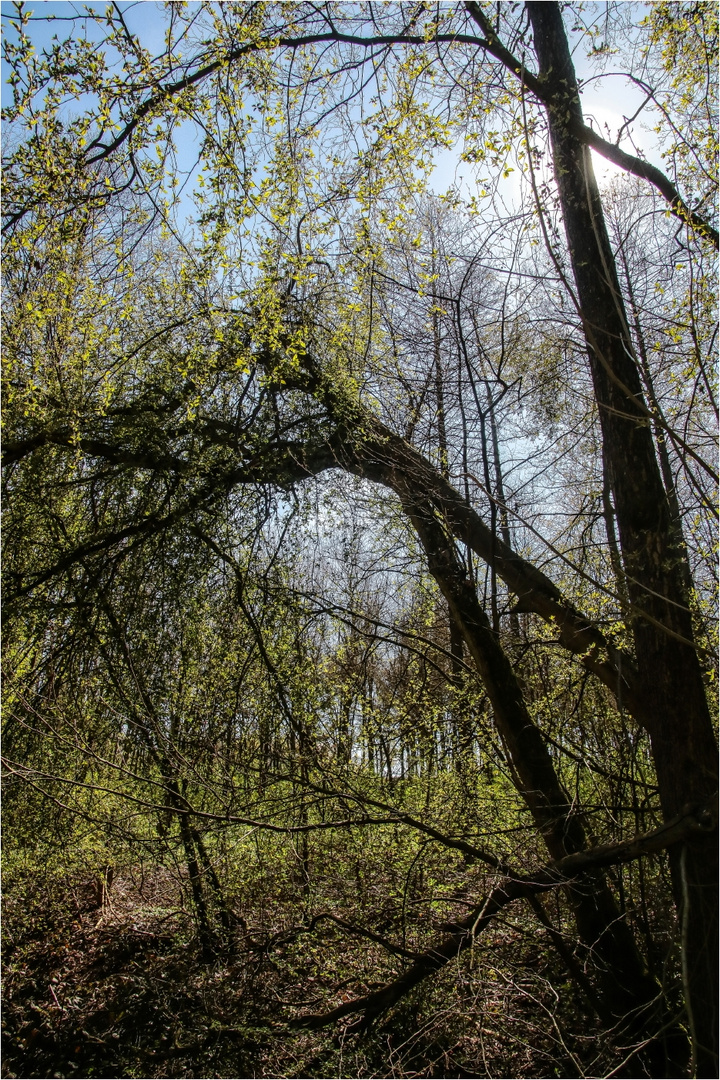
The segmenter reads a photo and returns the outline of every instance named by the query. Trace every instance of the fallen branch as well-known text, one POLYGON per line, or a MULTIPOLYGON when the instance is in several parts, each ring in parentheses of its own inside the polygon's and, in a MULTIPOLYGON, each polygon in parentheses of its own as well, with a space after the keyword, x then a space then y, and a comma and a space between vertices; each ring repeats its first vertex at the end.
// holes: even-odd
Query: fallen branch
POLYGON ((564 884, 589 870, 626 863, 686 840, 695 834, 710 832, 718 826, 717 794, 711 802, 702 806, 688 806, 677 816, 656 829, 616 844, 603 845, 569 856, 540 868, 531 875, 506 877, 461 921, 455 924, 452 933, 441 942, 420 955, 404 973, 390 983, 362 997, 347 1002, 325 1013, 305 1015, 295 1019, 290 1026, 297 1028, 318 1029, 353 1013, 364 1012, 364 1025, 392 1006, 427 976, 440 969, 470 946, 498 912, 517 899, 530 897, 564 884))

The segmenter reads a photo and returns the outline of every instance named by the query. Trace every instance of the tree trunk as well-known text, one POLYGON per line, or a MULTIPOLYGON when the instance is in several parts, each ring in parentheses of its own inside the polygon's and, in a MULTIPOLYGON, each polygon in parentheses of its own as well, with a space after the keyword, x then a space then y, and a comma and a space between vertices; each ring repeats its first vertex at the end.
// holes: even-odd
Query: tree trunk
MULTIPOLYGON (((544 739, 527 710, 518 679, 464 571, 453 542, 439 520, 430 500, 416 488, 412 476, 397 474, 395 487, 425 551, 429 568, 441 588, 487 690, 494 712, 495 724, 506 747, 519 790, 529 808, 552 859, 557 860, 586 848, 586 838, 580 810, 574 806, 558 777, 544 739)), ((591 874, 568 890, 578 931, 598 970, 604 1016, 616 1022, 625 1037, 641 1039, 661 1026, 655 1006, 660 993, 658 985, 646 972, 629 928, 623 920, 602 873, 591 874)), ((685 1040, 674 1035, 667 1041, 676 1064, 683 1059, 685 1040)), ((649 1056, 664 1055, 664 1048, 654 1043, 649 1056)))
MULTIPOLYGON (((616 269, 589 152, 572 133, 573 124, 583 119, 578 89, 559 6, 553 2, 527 2, 545 97, 558 189, 586 341, 617 518, 619 535, 633 617, 632 621, 640 683, 648 707, 648 725, 664 814, 669 820, 688 802, 703 801, 717 790, 717 753, 699 660, 693 644, 693 630, 677 534, 656 459, 651 430, 616 269)), ((673 885, 682 928, 683 973, 697 1077, 717 1077, 717 838, 709 834, 670 851, 673 885)))

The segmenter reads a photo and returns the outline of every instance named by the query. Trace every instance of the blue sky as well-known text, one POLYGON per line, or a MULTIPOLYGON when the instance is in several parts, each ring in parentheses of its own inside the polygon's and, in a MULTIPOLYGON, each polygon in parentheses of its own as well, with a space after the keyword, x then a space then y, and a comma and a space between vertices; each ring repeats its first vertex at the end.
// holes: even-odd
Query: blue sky
MULTIPOLYGON (((642 102, 642 92, 623 75, 610 73, 589 82, 583 92, 583 105, 586 116, 597 130, 612 141, 627 117, 632 116, 642 102)), ((38 49, 48 46, 56 34, 62 41, 71 31, 73 24, 100 37, 102 29, 82 17, 86 5, 62 0, 38 0, 25 6, 32 13, 31 36, 38 49)), ((431 191, 442 193, 454 186, 462 197, 469 198, 477 189, 477 168, 460 160, 461 144, 457 143, 455 148, 437 153, 435 168, 430 179, 431 191)), ((163 50, 166 13, 162 5, 147 0, 123 4, 123 15, 129 27, 152 53, 157 53, 163 50)), ((631 132, 647 158, 662 167, 656 136, 649 129, 653 115, 648 112, 632 125, 631 132)), ((585 56, 589 43, 578 34, 570 35, 575 38, 573 49, 578 77, 583 83, 597 73, 596 65, 585 56)), ((518 169, 507 178, 499 181, 498 191, 507 204, 517 204, 522 182, 518 169)), ((592 151, 600 185, 613 179, 622 171, 592 151)), ((185 145, 180 147, 181 166, 190 169, 195 157, 195 140, 189 128, 185 135, 185 145)), ((15 4, 2 0, 4 31, 12 35, 6 21, 16 15, 15 4)), ((606 8, 604 2, 586 5, 586 17, 601 18, 606 8)), ((7 69, 3 60, 3 102, 8 98, 7 69)), ((105 3, 89 5, 101 13, 105 10, 105 3)), ((187 212, 191 209, 190 201, 186 199, 187 212)), ((647 5, 632 5, 640 9, 647 5)))

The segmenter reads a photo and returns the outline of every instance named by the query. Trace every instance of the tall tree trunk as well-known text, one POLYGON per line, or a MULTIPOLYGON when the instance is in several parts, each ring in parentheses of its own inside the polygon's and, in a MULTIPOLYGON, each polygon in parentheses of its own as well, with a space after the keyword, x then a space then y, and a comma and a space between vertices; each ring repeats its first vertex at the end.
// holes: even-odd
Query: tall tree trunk
POLYGON ((186 801, 181 793, 179 783, 174 779, 164 778, 165 789, 177 814, 197 921, 198 929, 198 937, 204 957, 208 960, 214 956, 215 939, 211 928, 201 874, 186 808, 186 801))
MULTIPOLYGON (((511 538, 510 523, 504 487, 498 430, 495 408, 495 402, 489 385, 486 381, 486 390, 488 405, 488 416, 490 425, 494 472, 494 485, 495 497, 499 511, 500 533, 505 544, 511 548, 511 538)), ((512 609, 509 615, 509 628, 515 639, 519 640, 520 634, 519 615, 512 609)))
POLYGON ((653 429, 663 482, 667 495, 672 522, 676 532, 676 542, 681 558, 681 567, 686 592, 689 597, 693 590, 693 584, 682 527, 682 520, 676 486, 672 471, 667 436, 659 421, 661 414, 659 402, 656 395, 648 358, 644 334, 635 297, 632 281, 625 252, 621 244, 619 250, 627 292, 632 315, 632 323, 635 333, 636 349, 645 390, 653 415, 653 429))
MULTIPOLYGON (((706 799, 717 790, 717 752, 693 632, 678 537, 658 467, 627 319, 589 152, 572 132, 572 125, 582 119, 578 88, 559 6, 553 2, 531 2, 527 4, 547 107, 555 173, 584 330, 612 488, 630 602, 636 653, 643 693, 650 707, 648 725, 664 816, 671 819, 687 802, 706 799)), ((717 912, 717 837, 701 835, 670 852, 674 892, 681 921, 686 1002, 698 1077, 718 1077, 717 912)))

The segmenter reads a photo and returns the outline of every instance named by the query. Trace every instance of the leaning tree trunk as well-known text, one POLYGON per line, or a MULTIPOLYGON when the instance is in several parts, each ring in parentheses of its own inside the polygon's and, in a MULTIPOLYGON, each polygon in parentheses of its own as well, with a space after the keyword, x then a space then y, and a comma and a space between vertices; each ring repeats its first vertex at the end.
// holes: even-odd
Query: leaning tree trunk
MULTIPOLYGON (((437 493, 438 476, 413 449, 367 416, 363 416, 360 441, 348 431, 335 447, 335 462, 346 470, 383 484, 395 491, 411 521, 425 553, 429 568, 447 601, 452 620, 461 633, 492 703, 496 726, 507 750, 518 790, 524 799, 552 860, 586 849, 586 840, 581 811, 562 787, 543 736, 527 710, 519 680, 493 629, 458 556, 453 538, 458 526, 437 493)), ((623 921, 612 894, 602 874, 594 874, 568 890, 579 936, 591 953, 598 968, 603 1017, 614 1023, 625 1038, 647 1040, 643 1061, 654 1065, 667 1054, 677 1063, 686 1059, 686 1044, 671 1021, 658 1013, 659 986, 646 972, 629 928, 623 921), (661 1025, 667 1030, 662 1044, 652 1037, 661 1025)))
MULTIPOLYGON (((328 447, 330 454, 323 452, 316 463, 306 457, 295 464, 307 474, 335 466, 389 487, 398 495, 420 538, 430 568, 444 595, 492 700, 496 723, 510 754, 517 782, 552 857, 561 851, 582 850, 585 845, 584 829, 560 783, 543 738, 528 713, 516 675, 470 585, 453 546, 452 536, 470 544, 487 562, 495 561, 511 589, 531 600, 531 608, 547 616, 548 604, 559 605, 559 592, 552 583, 513 552, 476 516, 449 484, 412 446, 389 430, 357 403, 338 393, 332 380, 326 380, 315 361, 308 355, 303 360, 309 376, 307 388, 321 398, 338 425, 328 447)), ((678 1076, 687 1057, 674 1024, 667 1019, 667 1037, 659 1042, 652 1035, 658 1031, 648 1007, 660 988, 647 977, 631 936, 621 924, 614 899, 604 880, 590 883, 584 898, 577 889, 571 899, 580 936, 603 962, 605 977, 604 993, 609 1011, 631 1037, 646 1034, 651 1038, 645 1057, 652 1060, 652 1075, 665 1076, 665 1049, 672 1075, 678 1076)), ((585 621, 564 602, 556 608, 563 642, 574 652, 589 633, 589 652, 582 661, 612 687, 618 685, 620 656, 585 621), (599 642, 608 653, 608 663, 595 656, 599 642)), ((638 694, 632 694, 633 704, 640 711, 638 694)))
MULTIPOLYGON (((615 264, 588 149, 573 132, 582 121, 578 87, 558 4, 532 1, 526 5, 531 20, 547 111, 556 177, 609 470, 630 603, 637 662, 649 716, 648 726, 664 815, 669 820, 688 802, 706 799, 717 790, 717 752, 698 656, 693 644, 693 629, 677 534, 661 477, 615 264)), ((697 1077, 718 1077, 717 912, 717 837, 702 835, 670 852, 673 886, 682 929, 683 977, 697 1077)))
MULTIPOLYGON (((509 755, 517 786, 554 861, 587 848, 581 808, 574 807, 558 776, 543 737, 527 710, 519 680, 458 558, 452 537, 447 533, 431 503, 408 475, 396 476, 396 490, 422 544, 430 570, 443 593, 484 684, 493 707, 495 723, 509 755)), ((671 1019, 663 1014, 656 982, 646 973, 629 927, 624 922, 602 873, 591 874, 568 891, 580 937, 589 949, 599 970, 601 1016, 612 1020, 626 1039, 647 1041, 639 1056, 652 1075, 664 1074, 666 1062, 676 1071, 683 1066, 687 1058, 687 1044, 671 1019), (664 1038, 655 1038, 656 1031, 663 1026, 664 1038)))

